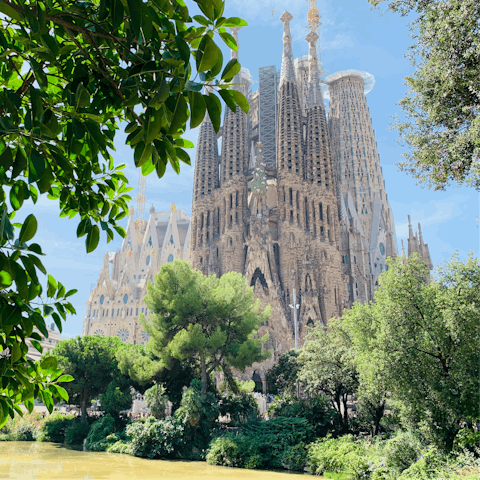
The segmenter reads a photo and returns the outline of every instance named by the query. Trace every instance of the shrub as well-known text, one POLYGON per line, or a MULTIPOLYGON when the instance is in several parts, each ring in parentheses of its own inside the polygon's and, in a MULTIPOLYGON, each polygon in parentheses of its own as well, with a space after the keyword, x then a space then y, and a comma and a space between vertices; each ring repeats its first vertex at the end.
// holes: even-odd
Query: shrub
POLYGON ((109 413, 93 423, 89 430, 88 434, 85 441, 85 449, 93 451, 105 451, 107 447, 119 440, 119 438, 110 438, 109 442, 106 438, 115 433, 115 420, 109 413))
POLYGON ((132 407, 132 394, 129 385, 119 385, 114 379, 108 386, 105 392, 100 397, 101 410, 107 414, 109 414, 114 418, 119 416, 121 411, 128 410, 132 407))
POLYGON ((398 478, 403 480, 418 479, 451 478, 454 476, 454 469, 452 464, 448 461, 448 457, 444 454, 439 452, 435 447, 432 447, 427 450, 422 450, 417 459, 406 469, 402 473, 398 478))
POLYGON ((480 432, 476 432, 471 429, 466 428, 459 431, 455 438, 454 443, 454 451, 459 452, 466 450, 475 454, 480 451, 480 432))
POLYGON ((174 417, 184 428, 183 434, 185 441, 185 445, 190 451, 185 450, 182 454, 188 458, 197 459, 204 459, 204 452, 207 448, 212 437, 212 434, 217 424, 219 413, 217 398, 211 393, 202 394, 202 382, 195 378, 191 383, 189 388, 184 390, 180 406, 175 412, 174 417))
MULTIPOLYGON (((245 449, 244 451, 245 437, 242 435, 236 435, 233 433, 227 433, 213 440, 210 445, 206 457, 207 464, 234 467, 243 467, 245 463, 245 449)), ((257 464, 255 467, 249 467, 252 468, 257 468, 257 464)), ((258 463, 261 463, 260 458, 258 463)))
POLYGON ((329 437, 318 441, 309 446, 308 457, 308 464, 313 474, 321 475, 325 472, 331 472, 338 473, 347 472, 351 469, 349 463, 354 457, 360 454, 360 446, 354 440, 353 435, 346 435, 337 439, 329 437))
POLYGON ((423 445, 419 438, 410 429, 405 431, 400 431, 392 438, 388 440, 384 448, 385 460, 386 466, 393 472, 398 475, 400 474, 417 460, 420 456, 423 445))
POLYGON ((75 414, 63 414, 57 412, 45 417, 38 430, 36 440, 40 442, 46 442, 63 443, 65 440, 65 434, 68 427, 74 422, 75 414))
POLYGON ((150 410, 152 415, 157 419, 165 418, 165 410, 167 406, 169 400, 165 393, 167 392, 163 384, 154 384, 153 386, 145 391, 144 395, 147 405, 150 410))
POLYGON ((158 420, 153 417, 149 417, 144 423, 137 422, 130 424, 126 427, 126 434, 131 440, 131 453, 136 456, 144 458, 173 458, 180 456, 184 441, 183 437, 184 425, 174 417, 169 416, 162 420, 158 420))
POLYGON ((322 396, 318 396, 301 400, 291 396, 289 397, 276 397, 269 409, 269 415, 276 416, 305 418, 315 430, 315 437, 324 437, 329 433, 339 429, 338 425, 341 419, 338 413, 332 408, 328 399, 322 396))
POLYGON ((7 441, 32 441, 36 439, 43 418, 41 414, 34 411, 32 413, 26 414, 22 417, 17 414, 14 419, 8 420, 5 426, 0 431, 4 435, 3 439, 7 441))
POLYGON ((284 452, 282 456, 283 461, 283 465, 290 470, 297 471, 303 471, 307 464, 308 457, 307 456, 307 450, 305 444, 299 442, 299 444, 287 447, 284 452))
POLYGON ((230 425, 235 426, 249 421, 250 420, 258 418, 260 414, 258 403, 252 395, 241 394, 237 395, 230 394, 222 398, 219 403, 219 414, 223 416, 230 414, 231 421, 230 425))
POLYGON ((78 445, 82 444, 87 437, 89 433, 91 427, 89 422, 77 420, 65 429, 65 443, 71 445, 78 445))

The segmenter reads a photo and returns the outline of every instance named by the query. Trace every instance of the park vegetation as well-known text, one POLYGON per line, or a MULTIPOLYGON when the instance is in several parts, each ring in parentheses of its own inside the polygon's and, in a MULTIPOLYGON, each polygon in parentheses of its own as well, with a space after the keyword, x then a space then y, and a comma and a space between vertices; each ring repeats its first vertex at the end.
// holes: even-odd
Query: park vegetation
POLYGON ((411 174, 422 184, 442 190, 451 184, 468 185, 480 190, 480 117, 479 113, 480 99, 480 63, 478 53, 478 45, 480 41, 480 3, 476 0, 368 0, 373 5, 387 4, 389 10, 413 17, 410 28, 414 42, 410 49, 408 56, 415 69, 414 75, 404 78, 409 89, 400 103, 402 114, 394 124, 399 133, 400 140, 406 148, 401 168, 411 174))
POLYGON ((59 215, 76 221, 76 235, 85 238, 87 254, 96 248, 103 234, 108 243, 117 234, 124 237, 125 232, 118 222, 128 214, 129 190, 128 181, 122 171, 125 165, 116 165, 112 155, 117 130, 123 125, 127 134, 126 142, 132 149, 134 163, 145 176, 153 172, 159 177, 163 176, 168 164, 179 174, 181 164, 191 165, 186 150, 194 145, 182 137, 186 129, 198 126, 207 113, 217 131, 220 127, 222 100, 233 110, 239 107, 248 112, 248 102, 240 91, 229 89, 241 66, 236 58, 224 63, 222 52, 215 42, 216 34, 232 49, 238 49, 235 40, 226 30, 230 27, 246 26, 246 22, 238 18, 224 18, 224 0, 194 0, 201 13, 192 18, 184 0, 102 0, 65 2, 61 0, 0 0, 0 353, 0 427, 24 402, 30 412, 36 397, 53 409, 54 399, 61 400, 65 393, 52 373, 56 371, 27 360, 28 340, 41 352, 40 339, 49 336, 45 321, 49 316, 62 332, 62 320, 76 312, 69 299, 77 290, 67 288, 48 274, 41 260, 43 247, 34 240, 37 229, 34 204, 42 197, 58 203, 59 215))
POLYGON ((439 267, 432 279, 423 260, 415 255, 389 260, 389 269, 381 275, 374 302, 364 305, 356 304, 340 318, 332 319, 327 328, 319 324, 310 329, 305 345, 297 351, 286 352, 268 374, 268 388, 277 395, 269 407, 267 418, 261 416, 253 394, 254 382, 241 382, 227 375, 258 360, 265 338, 259 339, 255 332, 269 312, 261 312, 252 301, 253 292, 241 275, 228 273, 221 278, 205 277, 180 260, 164 265, 149 289, 147 302, 154 315, 144 322, 151 337, 145 346, 127 345, 112 337, 89 336, 60 342, 46 359, 56 358, 59 366, 75 378, 65 385, 73 401, 81 408, 100 397, 102 414, 96 417, 55 414, 42 418, 34 414, 8 422, 0 434, 0 439, 82 443, 87 450, 123 453, 145 458, 206 460, 209 464, 254 469, 292 469, 339 479, 403 480, 412 479, 475 479, 480 472, 480 415, 478 402, 480 351, 480 264, 471 256, 463 262, 456 256, 439 267), (133 391, 143 392, 153 416, 135 421, 125 415, 133 391), (193 378, 187 383, 164 373, 177 366, 192 372, 193 378), (216 371, 222 371, 227 379, 218 389, 212 375, 216 371), (202 355, 206 366, 221 358, 203 381, 202 355), (180 399, 166 416, 170 393, 180 399), (194 326, 199 324, 196 344, 187 334, 194 326), (130 372, 147 364, 141 380, 130 372), (230 342, 215 340, 218 331, 225 332, 230 342), (246 341, 248 346, 239 365, 238 355, 246 341), (178 296, 178 291, 187 288, 193 295, 178 296), (158 378, 172 379, 168 389, 158 378), (212 329, 203 330, 211 317, 212 329), (240 336, 237 321, 244 325, 240 336), (161 355, 159 344, 169 353, 161 355), (244 321, 235 315, 243 311, 244 321), (102 368, 90 368, 96 361, 102 368), (230 423, 219 421, 228 415, 230 423), (236 299, 228 294, 233 288, 236 299))

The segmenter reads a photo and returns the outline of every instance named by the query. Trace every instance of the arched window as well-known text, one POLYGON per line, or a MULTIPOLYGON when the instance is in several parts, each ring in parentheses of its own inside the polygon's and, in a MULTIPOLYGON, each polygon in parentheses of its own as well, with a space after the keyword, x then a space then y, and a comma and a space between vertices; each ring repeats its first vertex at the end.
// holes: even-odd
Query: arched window
POLYGON ((166 261, 170 262, 173 262, 174 258, 173 254, 171 254, 168 256, 168 260, 166 261))

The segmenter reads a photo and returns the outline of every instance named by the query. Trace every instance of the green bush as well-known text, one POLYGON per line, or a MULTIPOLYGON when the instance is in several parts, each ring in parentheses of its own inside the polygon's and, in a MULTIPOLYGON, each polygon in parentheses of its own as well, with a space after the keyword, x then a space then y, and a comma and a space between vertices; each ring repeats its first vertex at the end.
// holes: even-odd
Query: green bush
POLYGON ((193 459, 203 460, 214 431, 217 425, 219 413, 218 400, 212 393, 202 394, 202 382, 195 378, 191 383, 189 388, 184 390, 180 406, 175 412, 175 418, 184 428, 183 434, 186 449, 181 453, 186 457, 193 459))
POLYGON ((16 415, 14 419, 8 420, 5 426, 0 431, 0 433, 4 436, 3 439, 7 441, 32 441, 36 439, 43 419, 42 415, 34 411, 35 412, 24 414, 23 417, 16 415))
POLYGON ((476 432, 471 429, 466 428, 459 431, 455 438, 454 443, 454 451, 458 452, 462 452, 463 450, 467 450, 475 455, 480 454, 480 432, 476 432))
POLYGON ((442 478, 452 478, 454 475, 454 467, 445 454, 439 452, 435 447, 432 447, 421 451, 418 458, 406 469, 402 473, 398 478, 403 480, 418 479, 418 480, 442 478))
POLYGON ((420 457, 421 451, 424 446, 419 438, 410 429, 405 431, 400 431, 392 438, 388 440, 384 447, 385 463, 388 469, 397 475, 399 475, 413 464, 420 457))
POLYGON ((78 445, 83 444, 84 440, 88 436, 91 426, 89 422, 85 421, 81 421, 77 420, 65 429, 65 443, 71 445, 78 445))
POLYGON ((144 423, 137 422, 127 425, 126 430, 126 436, 130 439, 132 455, 144 458, 174 458, 180 456, 184 445, 184 440, 183 436, 184 430, 184 425, 174 417, 169 416, 164 419, 158 420, 153 417, 149 417, 144 423))
POLYGON ((57 412, 47 416, 44 419, 41 423, 37 433, 36 440, 40 442, 48 442, 61 443, 65 442, 65 436, 67 428, 75 421, 75 414, 63 414, 57 412))
POLYGON ((236 435, 230 432, 218 437, 211 442, 208 450, 206 459, 209 464, 250 468, 289 468, 293 470, 303 470, 306 464, 307 456, 305 444, 313 438, 314 434, 313 429, 304 418, 297 418, 277 417, 266 422, 256 421, 244 425, 240 434, 236 435))
MULTIPOLYGON (((245 450, 245 437, 242 435, 237 435, 229 432, 213 440, 210 445, 206 457, 207 464, 234 467, 244 467, 245 463, 245 456, 247 452, 245 450)), ((257 468, 258 464, 251 468, 257 468)), ((261 460, 259 456, 259 464, 261 460)))
POLYGON ((321 475, 325 472, 341 473, 345 473, 349 471, 349 460, 355 456, 360 454, 360 447, 355 441, 353 435, 346 435, 336 439, 327 437, 309 445, 308 456, 308 463, 311 473, 321 475))
POLYGON ((121 411, 128 410, 132 407, 132 395, 130 387, 128 384, 121 384, 114 379, 107 387, 106 392, 100 395, 101 410, 115 418, 119 416, 121 411))
POLYGON ((252 395, 244 394, 229 394, 222 398, 219 403, 219 414, 223 416, 230 414, 230 426, 236 426, 254 419, 258 418, 260 414, 258 403, 252 395))
POLYGON ((269 415, 273 416, 294 417, 306 418, 309 423, 314 428, 316 437, 324 437, 328 434, 337 430, 340 431, 341 416, 332 408, 328 399, 322 396, 318 396, 301 400, 291 396, 289 397, 276 397, 269 409, 269 415))
POLYGON ((110 438, 107 442, 107 437, 115 433, 116 428, 114 419, 109 413, 94 422, 90 428, 87 437, 86 435, 85 446, 86 450, 97 451, 104 451, 111 445, 121 438, 110 438))

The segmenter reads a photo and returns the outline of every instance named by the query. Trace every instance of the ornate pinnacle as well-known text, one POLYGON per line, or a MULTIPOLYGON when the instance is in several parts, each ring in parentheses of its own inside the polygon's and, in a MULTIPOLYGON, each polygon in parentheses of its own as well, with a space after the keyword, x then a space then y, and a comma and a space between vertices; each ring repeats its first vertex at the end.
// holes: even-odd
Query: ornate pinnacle
POLYGON ((310 31, 305 40, 309 43, 309 78, 308 85, 307 108, 309 108, 318 105, 323 105, 323 99, 317 53, 316 48, 316 43, 319 37, 314 31, 310 31))
POLYGON ((285 82, 289 81, 294 83, 295 79, 295 73, 294 66, 292 49, 291 44, 292 39, 291 37, 289 23, 293 19, 293 15, 286 11, 281 15, 280 19, 284 24, 284 29, 283 40, 284 46, 283 51, 282 66, 281 71, 280 86, 285 82))

